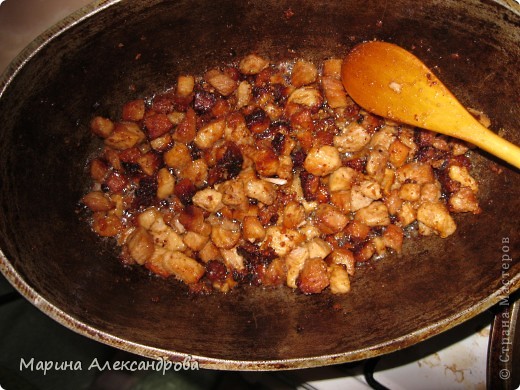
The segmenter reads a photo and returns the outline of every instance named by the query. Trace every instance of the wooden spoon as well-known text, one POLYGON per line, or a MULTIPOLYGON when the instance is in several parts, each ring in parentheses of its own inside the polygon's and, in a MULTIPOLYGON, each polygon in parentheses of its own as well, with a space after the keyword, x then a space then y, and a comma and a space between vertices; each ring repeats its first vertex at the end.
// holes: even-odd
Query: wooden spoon
POLYGON ((479 123, 459 102, 426 65, 411 53, 396 45, 383 42, 373 41, 357 45, 344 59, 341 72, 343 86, 355 102, 368 111, 393 120, 437 132, 467 141, 515 166, 520 169, 520 148, 498 136, 479 123))

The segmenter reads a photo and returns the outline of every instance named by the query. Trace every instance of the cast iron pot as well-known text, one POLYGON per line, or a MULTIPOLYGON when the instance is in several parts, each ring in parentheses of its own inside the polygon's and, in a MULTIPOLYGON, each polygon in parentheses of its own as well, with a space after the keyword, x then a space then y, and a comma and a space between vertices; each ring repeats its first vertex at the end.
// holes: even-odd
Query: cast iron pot
POLYGON ((149 96, 172 85, 179 73, 199 74, 206 68, 255 52, 276 61, 300 57, 316 61, 344 55, 354 44, 372 38, 398 43, 424 60, 466 105, 486 112, 492 120, 493 128, 520 145, 519 116, 520 13, 517 5, 504 6, 492 1, 461 0, 431 1, 392 0, 290 1, 156 1, 142 1, 98 1, 71 16, 40 37, 13 62, 0 81, 0 238, 2 274, 34 305, 65 326, 101 342, 142 355, 180 360, 191 355, 202 367, 241 370, 300 368, 351 361, 387 353, 413 344, 448 329, 487 309, 520 287, 520 239, 518 232, 520 173, 479 152, 474 152, 474 170, 480 181, 481 215, 459 215, 457 232, 447 239, 428 237, 406 242, 403 257, 390 257, 359 270, 353 280, 351 294, 305 296, 286 289, 241 288, 225 295, 191 296, 177 282, 153 277, 140 269, 126 269, 119 263, 113 241, 98 239, 76 213, 78 201, 88 188, 87 160, 101 145, 88 131, 89 120, 96 114, 117 118, 124 101, 149 96))

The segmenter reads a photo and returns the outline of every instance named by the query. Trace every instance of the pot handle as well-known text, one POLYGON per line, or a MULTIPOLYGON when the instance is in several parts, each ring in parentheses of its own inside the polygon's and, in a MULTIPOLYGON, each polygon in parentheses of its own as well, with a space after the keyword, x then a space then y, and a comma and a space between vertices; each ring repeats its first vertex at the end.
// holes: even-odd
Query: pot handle
POLYGON ((488 349, 487 366, 487 390, 494 390, 499 389, 508 390, 514 390, 520 388, 520 330, 516 329, 520 325, 518 322, 520 314, 520 290, 510 296, 502 299, 494 308, 495 314, 491 327, 488 349))

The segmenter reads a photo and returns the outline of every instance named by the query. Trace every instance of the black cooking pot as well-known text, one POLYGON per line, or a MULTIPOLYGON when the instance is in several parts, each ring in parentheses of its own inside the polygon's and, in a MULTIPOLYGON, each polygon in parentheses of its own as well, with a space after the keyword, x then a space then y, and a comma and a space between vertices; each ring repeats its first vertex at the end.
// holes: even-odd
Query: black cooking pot
POLYGON ((306 296, 285 289, 240 288, 226 295, 192 296, 178 282, 152 277, 142 270, 124 268, 119 262, 113 241, 98 239, 75 211, 89 183, 86 162, 101 142, 90 135, 87 124, 95 114, 118 118, 121 105, 128 100, 149 96, 174 84, 178 73, 198 74, 210 66, 229 62, 255 51, 275 62, 301 57, 318 62, 330 57, 342 57, 355 44, 372 38, 397 43, 422 58, 464 104, 488 113, 493 129, 514 143, 520 144, 519 118, 520 6, 473 0, 417 1, 406 0, 278 1, 100 1, 81 10, 41 36, 13 62, 0 80, 0 271, 32 303, 65 326, 94 339, 142 355, 180 360, 190 355, 204 367, 227 369, 276 369, 317 366, 361 359, 400 349, 441 332, 485 310, 520 287, 520 240, 518 229, 520 206, 520 173, 478 151, 473 153, 474 171, 480 182, 481 215, 458 215, 458 231, 447 239, 432 237, 408 240, 402 257, 390 257, 359 270, 353 279, 351 294, 306 296))

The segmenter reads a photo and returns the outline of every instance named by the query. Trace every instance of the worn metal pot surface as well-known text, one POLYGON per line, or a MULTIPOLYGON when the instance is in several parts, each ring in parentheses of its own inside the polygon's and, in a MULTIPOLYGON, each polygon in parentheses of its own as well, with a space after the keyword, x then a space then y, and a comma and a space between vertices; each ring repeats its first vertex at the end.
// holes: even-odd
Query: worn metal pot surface
POLYGON ((191 296, 176 282, 148 276, 144 271, 124 269, 116 259, 117 251, 111 242, 97 239, 75 211, 89 179, 84 164, 100 143, 89 134, 88 123, 94 114, 116 117, 123 102, 159 91, 173 84, 179 72, 197 74, 209 66, 227 62, 254 51, 275 61, 300 57, 316 61, 344 55, 355 43, 374 38, 391 41, 411 50, 428 64, 466 105, 485 111, 492 119, 494 130, 503 129, 503 136, 520 145, 519 116, 520 12, 518 6, 504 7, 492 1, 460 0, 415 2, 410 0, 274 1, 100 1, 71 16, 34 42, 10 67, 0 80, 0 270, 27 298, 53 318, 76 331, 99 341, 143 355, 181 360, 189 354, 205 367, 225 369, 278 369, 317 366, 361 359, 406 347, 445 330, 481 312, 520 287, 520 240, 518 229, 520 206, 520 173, 492 161, 490 157, 475 152, 475 172, 481 183, 480 198, 483 214, 458 216, 458 231, 447 239, 423 238, 406 243, 403 257, 390 257, 358 271, 349 295, 304 296, 285 289, 244 288, 225 295, 191 296))

